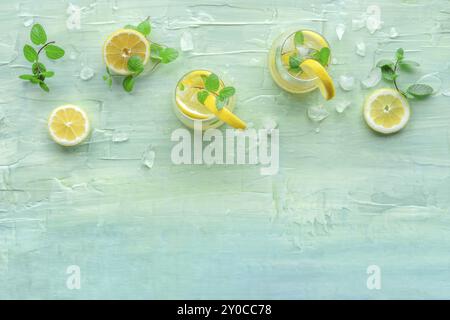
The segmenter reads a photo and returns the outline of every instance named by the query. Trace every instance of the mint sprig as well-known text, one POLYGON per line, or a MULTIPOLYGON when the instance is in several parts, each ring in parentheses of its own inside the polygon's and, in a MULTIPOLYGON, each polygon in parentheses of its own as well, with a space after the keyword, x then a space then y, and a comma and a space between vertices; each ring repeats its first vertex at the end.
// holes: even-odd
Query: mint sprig
POLYGON ((424 98, 429 96, 435 91, 432 87, 426 84, 417 83, 408 86, 406 91, 401 90, 398 85, 397 80, 399 76, 399 70, 401 69, 410 71, 415 68, 420 66, 420 64, 414 61, 404 59, 405 54, 403 48, 398 48, 395 54, 395 60, 382 59, 375 65, 381 69, 383 79, 394 84, 395 89, 407 98, 424 98))
MULTIPOLYGON (((303 71, 300 66, 303 61, 307 59, 312 59, 318 61, 322 66, 326 67, 329 63, 331 52, 328 47, 324 47, 319 50, 313 48, 309 48, 311 52, 308 56, 302 57, 300 55, 297 51, 289 56, 289 71, 299 74, 303 71)), ((296 47, 304 45, 305 39, 304 35, 302 31, 297 31, 294 35, 294 43, 296 47)))
POLYGON ((47 35, 41 24, 34 24, 30 32, 30 39, 33 44, 41 47, 37 50, 32 46, 26 43, 23 48, 23 54, 26 60, 32 64, 31 71, 32 69, 32 74, 24 74, 19 76, 20 79, 27 81, 33 84, 39 85, 40 88, 46 92, 50 91, 49 86, 45 83, 45 79, 53 77, 55 73, 46 69, 45 65, 39 60, 40 55, 44 50, 47 57, 52 60, 56 60, 62 58, 66 52, 58 46, 54 45, 54 41, 47 42, 47 35))
MULTIPOLYGON (((150 58, 154 63, 150 71, 152 71, 161 63, 166 64, 172 62, 178 58, 178 50, 158 44, 149 40, 150 42, 150 58)), ((123 89, 127 92, 132 92, 137 78, 144 70, 144 65, 141 57, 134 55, 129 58, 127 65, 128 69, 132 74, 124 77, 122 84, 123 89)), ((147 38, 150 36, 152 29, 149 16, 144 21, 140 22, 137 26, 133 25, 127 25, 123 28, 135 30, 139 32, 147 38)), ((112 74, 110 70, 106 67, 106 73, 103 77, 106 84, 111 88, 113 83, 113 77, 121 76, 112 74)))
POLYGON ((219 111, 228 104, 231 97, 234 96, 236 91, 234 87, 230 86, 225 87, 220 90, 220 79, 216 74, 212 73, 207 76, 202 76, 203 82, 203 86, 196 88, 201 90, 197 93, 197 99, 200 103, 204 105, 205 101, 212 93, 216 98, 216 107, 219 111))

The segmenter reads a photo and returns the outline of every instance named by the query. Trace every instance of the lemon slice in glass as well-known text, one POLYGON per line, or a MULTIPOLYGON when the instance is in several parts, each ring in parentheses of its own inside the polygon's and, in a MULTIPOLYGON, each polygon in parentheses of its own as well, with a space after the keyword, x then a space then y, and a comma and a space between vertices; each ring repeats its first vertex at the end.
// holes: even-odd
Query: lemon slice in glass
POLYGON ((150 53, 150 44, 144 35, 137 31, 130 29, 120 29, 109 36, 105 42, 103 48, 103 58, 108 68, 113 72, 120 75, 128 75, 133 73, 129 71, 127 66, 129 58, 135 55, 141 57, 144 65, 149 61, 150 53))
POLYGON ((389 134, 397 132, 403 128, 407 123, 410 117, 410 108, 406 99, 396 90, 388 88, 384 88, 375 91, 367 97, 364 106, 364 118, 369 127, 380 133, 389 134))
POLYGON ((317 85, 325 99, 328 100, 332 99, 335 95, 335 89, 333 81, 327 71, 318 61, 311 59, 306 59, 300 64, 300 68, 308 75, 313 78, 316 77, 317 85))
POLYGON ((55 109, 51 114, 48 121, 48 128, 51 136, 55 142, 63 146, 74 146, 85 140, 88 135, 90 130, 90 126, 88 118, 85 112, 80 108, 74 105, 64 105, 55 109))

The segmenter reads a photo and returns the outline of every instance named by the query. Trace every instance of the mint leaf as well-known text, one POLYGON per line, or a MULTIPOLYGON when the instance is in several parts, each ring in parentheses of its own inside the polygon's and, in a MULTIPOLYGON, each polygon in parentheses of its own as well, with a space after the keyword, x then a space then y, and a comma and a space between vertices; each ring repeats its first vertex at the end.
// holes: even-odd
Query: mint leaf
POLYGON ((397 77, 397 75, 391 67, 392 66, 386 65, 385 65, 381 67, 382 75, 385 80, 392 81, 397 77))
POLYGON ((52 71, 46 71, 41 73, 44 77, 48 78, 53 77, 55 73, 52 71))
MULTIPOLYGON (((107 74, 103 76, 103 79, 110 89, 112 86, 112 76, 109 74, 107 74)), ((108 67, 107 70, 109 71, 108 67)))
POLYGON ((291 69, 295 69, 299 68, 300 64, 300 58, 299 56, 295 54, 296 55, 289 56, 289 66, 291 69))
POLYGON ((220 90, 219 94, 219 98, 222 100, 224 100, 228 98, 233 96, 235 93, 235 88, 230 86, 229 87, 225 87, 221 90, 220 90))
POLYGON ((49 88, 45 83, 46 82, 41 81, 40 80, 39 85, 43 91, 44 90, 45 92, 49 92, 50 91, 49 88))
POLYGON ((404 58, 404 50, 402 48, 398 48, 400 49, 397 49, 396 54, 396 59, 400 61, 401 60, 404 58))
POLYGON ((166 48, 161 51, 160 50, 160 54, 161 62, 165 64, 169 63, 175 60, 178 56, 178 51, 172 48, 166 48))
POLYGON ((144 69, 143 61, 142 60, 140 56, 132 56, 128 61, 127 67, 128 65, 128 70, 134 73, 141 73, 144 69))
POLYGON ((330 53, 330 49, 327 47, 323 47, 319 52, 319 61, 323 66, 327 66, 329 61, 330 53))
POLYGON ((64 56, 65 52, 63 49, 55 45, 49 44, 51 45, 46 46, 45 49, 46 54, 49 59, 51 59, 56 60, 61 58, 64 56))
POLYGON ((295 45, 303 45, 304 43, 304 35, 302 31, 297 31, 294 36, 294 41, 295 45))
POLYGON ((400 67, 402 67, 404 69, 409 70, 420 66, 420 64, 414 61, 408 60, 403 60, 399 62, 400 67))
POLYGON ((155 43, 151 43, 150 48, 150 56, 152 59, 156 59, 161 61, 162 59, 160 55, 162 50, 164 49, 163 47, 155 43))
POLYGON ((216 92, 219 88, 220 84, 220 81, 217 75, 213 73, 211 73, 205 80, 205 87, 208 91, 212 92, 216 92))
POLYGON ((24 74, 22 75, 20 75, 19 78, 23 80, 30 81, 32 81, 30 80, 36 77, 34 75, 24 74))
POLYGON ((125 77, 122 84, 125 91, 127 92, 131 92, 133 90, 135 83, 135 79, 132 75, 128 75, 130 76, 125 77))
POLYGON ((424 84, 414 84, 409 87, 408 86, 407 93, 408 93, 416 97, 420 98, 428 96, 432 94, 434 90, 433 89, 431 86, 424 84))
POLYGON ((136 30, 143 34, 144 36, 148 36, 151 32, 151 27, 150 23, 148 19, 146 19, 146 20, 142 22, 137 26, 136 30))
POLYGON ((38 60, 38 55, 35 49, 29 45, 25 45, 23 48, 23 52, 24 56, 28 61, 32 63, 38 60))
POLYGON ((391 67, 392 70, 394 67, 394 62, 390 61, 392 60, 382 59, 384 60, 380 60, 376 65, 376 67, 382 68, 383 66, 387 66, 391 67))
POLYGON ((41 63, 39 62, 35 62, 32 66, 32 70, 33 74, 35 74, 36 75, 46 71, 46 67, 41 63))
POLYGON ((45 31, 43 27, 39 24, 34 24, 30 32, 30 38, 32 42, 36 45, 42 45, 46 43, 47 41, 47 36, 45 31))
POLYGON ((209 92, 208 92, 204 90, 201 91, 197 93, 197 97, 198 101, 202 104, 204 104, 205 101, 209 95, 209 92))

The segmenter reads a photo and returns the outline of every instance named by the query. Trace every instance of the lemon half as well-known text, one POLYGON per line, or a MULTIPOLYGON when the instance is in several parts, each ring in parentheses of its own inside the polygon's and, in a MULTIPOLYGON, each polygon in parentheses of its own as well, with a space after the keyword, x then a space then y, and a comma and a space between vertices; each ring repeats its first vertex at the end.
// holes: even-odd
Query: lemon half
POLYGON ((103 46, 103 58, 108 68, 113 72, 120 75, 128 75, 132 73, 128 69, 128 62, 129 58, 136 55, 142 58, 144 66, 149 61, 150 55, 150 44, 144 35, 137 31, 130 29, 119 29, 108 37, 103 46))
POLYGON ((406 99, 396 90, 388 88, 384 88, 375 91, 367 97, 364 106, 364 118, 369 127, 378 132, 385 134, 389 134, 397 132, 403 128, 407 123, 410 117, 410 108, 406 99))
POLYGON ((85 140, 89 133, 90 129, 90 124, 86 113, 80 108, 74 105, 63 105, 52 111, 48 121, 48 129, 51 136, 55 142, 63 146, 74 146, 85 140))

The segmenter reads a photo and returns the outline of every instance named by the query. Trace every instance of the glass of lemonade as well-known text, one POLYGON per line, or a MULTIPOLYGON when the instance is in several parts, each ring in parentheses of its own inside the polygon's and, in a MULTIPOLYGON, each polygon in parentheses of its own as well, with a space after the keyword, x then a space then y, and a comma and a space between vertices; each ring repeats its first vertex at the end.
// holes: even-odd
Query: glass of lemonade
MULTIPOLYGON (((202 131, 211 128, 216 128, 226 123, 235 128, 242 129, 246 127, 245 123, 233 114, 236 102, 235 96, 232 96, 225 100, 219 111, 215 105, 212 108, 207 102, 201 103, 198 97, 198 93, 205 90, 205 79, 213 73, 208 70, 193 70, 182 76, 178 82, 175 90, 174 99, 174 111, 179 120, 189 128, 194 128, 194 122, 201 123, 202 131)), ((220 77, 217 92, 226 87, 226 83, 220 77)), ((211 99, 214 100, 218 97, 211 93, 211 99)))
POLYGON ((273 79, 280 88, 292 93, 306 93, 318 88, 319 84, 315 75, 304 72, 301 68, 297 68, 297 63, 309 59, 318 60, 326 71, 331 60, 329 45, 325 38, 320 34, 314 31, 297 29, 298 30, 291 30, 282 34, 274 41, 269 53, 269 68, 273 79), (301 33, 301 41, 297 41, 296 37, 298 33, 301 33), (326 54, 319 57, 322 52, 326 54))

